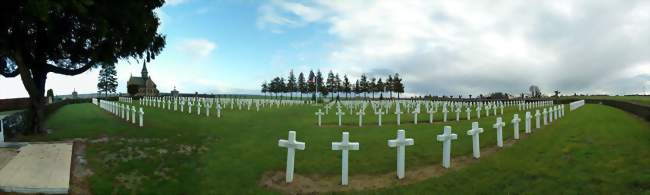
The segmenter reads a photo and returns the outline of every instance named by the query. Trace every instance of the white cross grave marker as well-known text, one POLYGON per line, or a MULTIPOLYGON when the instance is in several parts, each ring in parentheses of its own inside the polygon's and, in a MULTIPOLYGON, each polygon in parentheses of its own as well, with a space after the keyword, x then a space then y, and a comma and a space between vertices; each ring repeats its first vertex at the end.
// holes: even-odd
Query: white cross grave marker
POLYGON ((344 111, 343 113, 341 109, 338 109, 338 112, 337 110, 336 114, 338 117, 338 126, 341 126, 342 124, 342 116, 345 115, 344 111))
POLYGON ((381 126, 382 124, 382 115, 385 113, 381 111, 383 110, 381 108, 377 110, 378 111, 374 113, 378 116, 378 126, 381 126))
POLYGON ((359 143, 357 142, 350 142, 349 139, 349 133, 347 132, 343 132, 342 135, 342 141, 340 142, 332 142, 332 150, 341 150, 342 154, 342 158, 341 162, 342 166, 341 185, 348 185, 348 156, 349 150, 359 150, 359 143))
POLYGON ((397 125, 400 125, 400 118, 402 117, 400 117, 402 113, 400 109, 400 103, 396 103, 396 109, 395 113, 397 116, 397 125))
POLYGON ((202 106, 200 102, 197 102, 196 106, 197 104, 197 115, 199 115, 200 117, 201 109, 202 106))
POLYGON ((365 115, 364 109, 362 108, 355 114, 359 116, 359 127, 361 127, 363 122, 363 115, 365 115))
POLYGON ((514 133, 514 139, 519 139, 519 123, 521 120, 518 116, 518 114, 514 114, 514 116, 512 120, 511 121, 512 125, 513 123, 514 133))
POLYGON ((443 111, 442 109, 443 115, 443 122, 447 122, 447 115, 449 111, 448 111, 446 106, 443 106, 443 111))
POLYGON ((404 178, 405 172, 405 152, 406 146, 414 145, 414 140, 411 138, 405 138, 405 130, 398 130, 397 134, 397 138, 392 140, 388 140, 388 146, 391 147, 396 147, 397 149, 397 175, 398 179, 400 179, 404 178))
POLYGON ((444 130, 443 134, 439 135, 437 135, 437 140, 443 142, 443 157, 442 166, 445 168, 450 168, 451 141, 457 139, 457 134, 453 134, 451 131, 451 126, 444 126, 444 130))
POLYGON ((321 110, 320 108, 318 111, 318 112, 315 113, 316 116, 317 114, 318 120, 318 126, 321 126, 321 119, 323 114, 324 116, 324 114, 321 110))
POLYGON ((281 147, 287 148, 287 152, 286 173, 286 180, 285 178, 286 183, 288 183, 292 182, 293 178, 294 167, 295 149, 302 150, 306 149, 305 148, 305 143, 303 142, 298 142, 296 139, 296 132, 294 131, 289 131, 288 140, 284 140, 280 139, 278 142, 278 146, 281 147))
POLYGON ((131 107, 132 117, 132 124, 136 124, 136 110, 135 106, 133 106, 131 107))
POLYGON ((503 142, 502 127, 505 126, 505 123, 503 122, 501 117, 497 117, 496 122, 492 127, 497 129, 497 146, 499 147, 503 147, 503 142))
POLYGON ((532 117, 530 111, 527 111, 525 114, 525 131, 527 134, 531 133, 531 119, 532 117))
POLYGON ((472 136, 473 153, 473 157, 477 159, 480 158, 480 151, 479 134, 483 132, 483 128, 479 128, 479 123, 477 122, 472 122, 472 129, 467 131, 467 134, 472 136))
POLYGON ((142 108, 140 108, 139 111, 139 126, 142 127, 143 127, 143 118, 144 112, 142 108))
POLYGON ((536 110, 535 116, 536 122, 536 129, 539 129, 540 127, 540 118, 541 114, 539 110, 536 110))

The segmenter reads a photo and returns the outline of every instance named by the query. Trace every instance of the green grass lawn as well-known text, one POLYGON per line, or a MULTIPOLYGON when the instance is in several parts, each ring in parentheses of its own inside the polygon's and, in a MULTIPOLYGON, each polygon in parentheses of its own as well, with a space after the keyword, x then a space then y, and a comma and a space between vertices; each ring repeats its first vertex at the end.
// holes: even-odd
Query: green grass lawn
POLYGON ((598 99, 611 100, 615 100, 629 102, 642 105, 650 106, 650 96, 564 96, 561 98, 572 99, 598 99))
MULTIPOLYGON (((381 174, 395 170, 395 149, 387 147, 387 139, 394 139, 397 129, 405 129, 408 137, 415 139, 415 145, 407 148, 407 168, 441 163, 442 146, 434 137, 441 133, 444 125, 451 125, 459 139, 453 142, 452 156, 471 155, 471 137, 464 133, 470 129, 470 121, 440 123, 440 113, 436 114, 437 124, 426 124, 429 115, 421 114, 418 125, 414 125, 411 113, 402 116, 402 126, 395 126, 395 116, 383 116, 383 127, 377 127, 375 118, 367 110, 365 127, 357 127, 357 116, 346 112, 345 127, 336 127, 336 116, 332 110, 325 120, 326 127, 316 127, 316 106, 298 106, 264 109, 260 112, 225 109, 223 118, 199 116, 145 107, 145 128, 139 128, 123 121, 91 104, 79 104, 62 107, 46 124, 55 131, 46 137, 31 138, 39 140, 64 140, 74 138, 110 138, 109 142, 88 142, 88 160, 94 174, 91 178, 91 188, 96 194, 123 193, 154 194, 274 194, 279 192, 259 186, 260 179, 265 172, 285 170, 286 149, 277 147, 277 139, 286 139, 288 130, 296 130, 298 140, 306 142, 306 150, 296 152, 296 174, 334 176, 340 175, 340 151, 331 151, 331 142, 340 140, 342 130, 350 131, 352 141, 361 142, 361 150, 350 153, 350 174, 381 174)), ((588 105, 574 112, 566 111, 567 117, 542 128, 526 139, 462 170, 407 186, 386 188, 372 193, 429 193, 433 192, 498 194, 511 193, 617 193, 626 194, 650 191, 650 143, 649 124, 620 110, 600 105, 588 105)), ((479 122, 485 131, 481 136, 481 147, 496 146, 496 132, 491 126, 496 118, 483 115, 479 122)), ((525 114, 509 107, 506 111, 504 137, 509 140, 512 136, 511 114, 518 113, 522 119, 525 114)), ((450 113, 449 120, 455 120, 455 113, 450 113)), ((524 120, 519 126, 523 134, 524 120)), ((477 120, 473 111, 472 122, 477 120)))

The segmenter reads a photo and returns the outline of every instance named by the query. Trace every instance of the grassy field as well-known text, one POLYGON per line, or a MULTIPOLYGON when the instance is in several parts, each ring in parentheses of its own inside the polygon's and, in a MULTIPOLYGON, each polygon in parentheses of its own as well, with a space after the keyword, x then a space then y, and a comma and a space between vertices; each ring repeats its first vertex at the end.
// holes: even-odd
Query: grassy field
POLYGON ((650 96, 564 96, 560 98, 571 99, 598 99, 611 100, 615 100, 629 102, 638 104, 643 105, 650 106, 650 96))
MULTIPOLYGON (((306 150, 296 152, 296 173, 307 175, 338 176, 340 172, 340 152, 330 150, 330 142, 339 141, 343 130, 351 132, 351 140, 361 142, 361 150, 350 153, 350 174, 382 174, 395 170, 395 149, 387 147, 386 140, 394 139, 397 129, 406 129, 407 137, 414 138, 416 144, 407 149, 407 169, 440 163, 442 148, 435 136, 441 133, 444 125, 450 125, 460 138, 453 143, 452 156, 463 156, 471 154, 471 137, 464 133, 470 129, 470 121, 426 124, 429 115, 421 114, 418 125, 413 125, 412 115, 403 115, 401 127, 395 126, 395 116, 383 116, 383 127, 377 127, 375 117, 367 111, 365 127, 357 127, 357 116, 346 112, 345 127, 336 127, 336 115, 331 111, 325 120, 326 127, 316 127, 316 106, 299 106, 264 109, 259 112, 252 111, 226 110, 222 118, 200 116, 145 107, 145 128, 139 128, 123 121, 91 104, 78 104, 64 107, 48 120, 47 126, 55 131, 46 137, 31 138, 38 140, 65 140, 75 138, 88 138, 88 162, 95 174, 90 178, 91 188, 96 194, 125 193, 152 194, 274 194, 279 192, 259 186, 262 175, 268 171, 284 171, 286 150, 277 146, 277 139, 286 139, 288 130, 295 130, 299 141, 306 141, 306 150)), ((543 128, 524 140, 464 169, 407 186, 391 187, 369 192, 380 193, 495 193, 619 193, 626 194, 643 192, 648 193, 650 189, 650 136, 648 123, 619 110, 599 105, 588 105, 543 128)), ((479 121, 485 132, 481 136, 481 147, 496 146, 495 131, 491 126, 496 118, 483 116, 479 121)), ((517 111, 506 108, 504 136, 507 140, 512 138, 512 126, 509 122, 517 111)), ((450 113, 449 120, 455 120, 455 113, 450 113)), ((523 134, 523 120, 519 127, 523 134)), ((471 121, 477 121, 474 112, 471 121)), ((523 119, 525 113, 517 112, 523 119)))

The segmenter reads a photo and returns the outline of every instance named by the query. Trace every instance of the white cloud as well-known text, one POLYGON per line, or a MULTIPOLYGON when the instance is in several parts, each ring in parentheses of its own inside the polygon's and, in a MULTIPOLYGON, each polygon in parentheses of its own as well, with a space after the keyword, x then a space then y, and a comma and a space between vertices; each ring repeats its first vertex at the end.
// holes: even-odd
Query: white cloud
POLYGON ((193 57, 203 58, 208 56, 217 48, 217 44, 206 39, 189 39, 182 41, 180 44, 179 49, 187 55, 193 57))
POLYGON ((262 29, 267 29, 275 33, 280 33, 284 32, 281 28, 286 26, 293 27, 298 27, 313 22, 315 22, 323 18, 325 13, 321 12, 319 9, 304 5, 300 3, 296 3, 283 0, 273 0, 268 4, 264 4, 258 8, 258 13, 260 16, 257 20, 257 26, 262 29))
POLYGON ((174 6, 186 3, 187 2, 189 1, 187 0, 166 0, 165 3, 165 5, 174 6))
POLYGON ((621 89, 614 83, 623 83, 633 78, 646 80, 650 73, 632 74, 626 69, 632 67, 643 69, 649 67, 637 65, 650 60, 650 24, 650 17, 647 11, 650 6, 650 1, 627 1, 623 2, 597 1, 435 1, 422 0, 406 1, 381 0, 377 1, 344 1, 322 1, 302 3, 291 7, 284 6, 284 1, 274 1, 262 6, 270 9, 261 9, 258 26, 273 25, 273 30, 283 31, 313 23, 326 23, 330 34, 337 38, 335 45, 329 52, 329 59, 334 65, 332 69, 357 75, 362 73, 379 74, 387 72, 398 72, 403 75, 409 91, 416 93, 430 93, 446 95, 503 91, 519 94, 531 84, 540 85, 543 90, 580 91, 623 93, 640 93, 642 87, 621 89), (294 8, 320 14, 316 17, 297 13, 294 8))

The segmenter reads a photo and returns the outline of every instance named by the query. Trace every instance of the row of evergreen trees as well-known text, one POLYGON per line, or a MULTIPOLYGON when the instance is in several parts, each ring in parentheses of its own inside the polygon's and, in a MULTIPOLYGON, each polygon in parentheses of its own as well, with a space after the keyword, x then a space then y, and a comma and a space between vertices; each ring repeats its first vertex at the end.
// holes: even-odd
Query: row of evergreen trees
POLYGON ((404 92, 404 86, 399 74, 389 75, 387 79, 377 78, 372 78, 368 79, 368 76, 364 74, 352 84, 345 74, 342 80, 338 73, 329 72, 325 81, 319 69, 316 73, 310 71, 307 76, 301 72, 296 79, 292 69, 287 78, 279 77, 275 77, 269 82, 264 82, 261 86, 261 92, 265 94, 272 93, 277 97, 278 94, 289 93, 292 99, 294 93, 299 93, 302 99, 303 94, 315 93, 317 91, 324 96, 330 95, 333 99, 336 92, 337 97, 343 92, 348 99, 351 93, 358 95, 362 94, 365 99, 369 93, 372 98, 375 98, 375 93, 379 93, 382 99, 384 91, 389 93, 391 98, 393 93, 397 93, 397 97, 404 92))

